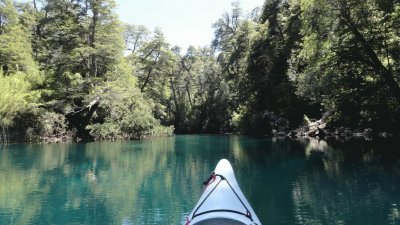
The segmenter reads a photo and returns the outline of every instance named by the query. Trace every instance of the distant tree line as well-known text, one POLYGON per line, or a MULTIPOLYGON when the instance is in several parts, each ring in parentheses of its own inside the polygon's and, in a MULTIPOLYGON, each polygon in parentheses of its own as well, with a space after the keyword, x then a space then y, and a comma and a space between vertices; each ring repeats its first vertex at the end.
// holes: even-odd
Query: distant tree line
POLYGON ((237 133, 259 135, 269 135, 274 130, 286 132, 303 124, 304 116, 317 119, 323 117, 331 129, 343 126, 355 129, 371 128, 378 131, 400 132, 400 1, 387 0, 266 0, 262 8, 254 9, 251 14, 245 16, 237 3, 233 4, 231 11, 224 13, 214 25, 215 38, 209 47, 189 47, 185 53, 177 46, 170 46, 159 28, 152 31, 141 25, 122 24, 115 12, 116 3, 112 0, 36 0, 24 3, 0 0, 0 114, 1 142, 8 140, 10 135, 22 139, 53 141, 103 139, 135 139, 145 137, 169 135, 176 133, 237 133))

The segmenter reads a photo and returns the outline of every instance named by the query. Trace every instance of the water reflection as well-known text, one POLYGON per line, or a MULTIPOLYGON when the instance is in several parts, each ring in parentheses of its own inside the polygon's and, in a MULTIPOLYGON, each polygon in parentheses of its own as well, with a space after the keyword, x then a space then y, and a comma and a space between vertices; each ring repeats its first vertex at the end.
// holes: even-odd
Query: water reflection
POLYGON ((232 162, 239 183, 263 224, 400 224, 400 198, 399 193, 400 187, 400 152, 392 145, 399 146, 396 142, 385 141, 367 142, 356 141, 343 143, 306 139, 293 140, 281 139, 262 139, 233 136, 178 136, 162 139, 132 142, 110 142, 78 144, 26 145, 12 145, 0 151, 0 224, 177 224, 181 223, 197 201, 202 191, 202 182, 214 168, 219 159, 226 158, 232 162))
MULTIPOLYGON (((400 184, 394 172, 388 168, 398 167, 400 164, 386 161, 388 157, 398 157, 398 153, 394 153, 389 149, 391 145, 380 145, 379 148, 375 148, 375 143, 368 143, 356 141, 350 143, 333 143, 329 146, 323 148, 323 154, 318 154, 318 151, 311 151, 315 158, 313 163, 314 167, 321 160, 323 164, 323 170, 314 168, 308 174, 304 174, 296 179, 293 186, 293 204, 295 208, 296 222, 300 224, 398 224, 400 220, 390 213, 393 202, 399 202, 398 189, 400 184)), ((316 148, 321 149, 320 145, 316 148)), ((312 146, 316 146, 313 142, 312 146)))

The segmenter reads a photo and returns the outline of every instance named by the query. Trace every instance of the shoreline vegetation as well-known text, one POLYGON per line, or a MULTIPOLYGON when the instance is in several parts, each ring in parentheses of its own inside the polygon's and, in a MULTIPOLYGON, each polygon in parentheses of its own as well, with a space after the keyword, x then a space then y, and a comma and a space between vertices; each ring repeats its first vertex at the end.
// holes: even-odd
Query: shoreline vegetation
POLYGON ((24 1, 0 0, 0 144, 14 141, 37 142, 60 142, 151 138, 176 134, 225 134, 230 133, 259 136, 317 137, 321 138, 338 137, 395 137, 400 133, 400 2, 383 0, 266 0, 263 6, 247 14, 243 13, 238 3, 233 3, 231 10, 223 14, 213 25, 215 36, 210 46, 188 48, 185 53, 179 46, 170 46, 159 27, 152 31, 142 25, 122 24, 115 11, 115 0, 60 0, 24 1))

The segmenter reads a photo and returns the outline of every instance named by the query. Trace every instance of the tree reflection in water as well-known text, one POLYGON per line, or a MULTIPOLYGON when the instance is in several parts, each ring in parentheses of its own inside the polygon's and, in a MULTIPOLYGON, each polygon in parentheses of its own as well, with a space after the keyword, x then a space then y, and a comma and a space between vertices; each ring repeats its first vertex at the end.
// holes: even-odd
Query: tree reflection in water
POLYGON ((201 182, 207 177, 221 158, 226 158, 231 161, 240 186, 261 220, 265 224, 399 224, 400 180, 399 151, 391 146, 399 146, 397 141, 380 141, 368 142, 358 141, 342 142, 310 139, 271 139, 234 136, 177 136, 168 138, 130 142, 104 142, 79 144, 23 145, 12 145, 0 151, 0 224, 179 224, 192 209, 203 189, 201 182))

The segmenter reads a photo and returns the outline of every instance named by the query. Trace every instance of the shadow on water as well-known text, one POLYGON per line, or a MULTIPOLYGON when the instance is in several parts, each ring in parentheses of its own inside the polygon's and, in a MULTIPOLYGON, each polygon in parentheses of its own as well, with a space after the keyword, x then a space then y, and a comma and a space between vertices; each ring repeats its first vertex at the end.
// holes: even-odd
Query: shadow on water
POLYGON ((167 138, 129 142, 102 142, 78 144, 12 145, 0 151, 0 224, 180 224, 192 209, 202 192, 202 182, 210 173, 221 158, 227 158, 233 165, 239 184, 261 220, 265 224, 400 224, 400 153, 397 140, 377 140, 373 142, 366 142, 354 140, 344 143, 305 139, 294 140, 280 139, 264 139, 234 136, 183 135, 167 138))

